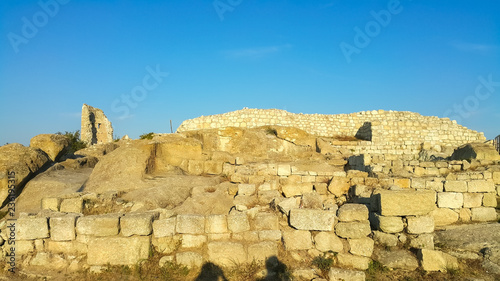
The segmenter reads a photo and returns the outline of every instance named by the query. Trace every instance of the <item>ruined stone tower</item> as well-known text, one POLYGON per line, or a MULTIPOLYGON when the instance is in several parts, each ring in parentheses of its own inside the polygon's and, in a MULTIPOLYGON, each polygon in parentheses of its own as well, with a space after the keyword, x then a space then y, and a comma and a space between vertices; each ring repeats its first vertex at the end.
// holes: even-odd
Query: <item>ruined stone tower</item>
POLYGON ((81 140, 85 142, 88 146, 96 144, 108 143, 113 141, 113 129, 111 123, 101 109, 95 108, 84 103, 82 107, 81 124, 81 140))

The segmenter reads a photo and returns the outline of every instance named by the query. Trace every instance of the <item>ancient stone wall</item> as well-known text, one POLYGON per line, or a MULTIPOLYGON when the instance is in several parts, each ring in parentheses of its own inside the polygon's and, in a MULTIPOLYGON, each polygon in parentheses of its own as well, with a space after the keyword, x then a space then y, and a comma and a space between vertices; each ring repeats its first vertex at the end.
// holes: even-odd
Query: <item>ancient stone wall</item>
POLYGON ((95 108, 84 103, 82 107, 81 124, 81 140, 85 142, 88 145, 100 144, 104 143, 108 143, 113 141, 113 129, 111 123, 101 109, 95 108))
POLYGON ((465 143, 485 140, 484 134, 466 128, 447 118, 430 117, 411 112, 382 111, 384 110, 360 112, 356 113, 332 115, 314 114, 296 114, 276 109, 245 109, 222 114, 196 118, 184 121, 178 128, 177 132, 211 128, 238 127, 245 127, 249 128, 274 125, 296 127, 314 135, 330 137, 339 136, 355 136, 360 139, 370 141, 363 149, 364 153, 414 154, 419 152, 423 143, 435 146, 456 147, 465 143))

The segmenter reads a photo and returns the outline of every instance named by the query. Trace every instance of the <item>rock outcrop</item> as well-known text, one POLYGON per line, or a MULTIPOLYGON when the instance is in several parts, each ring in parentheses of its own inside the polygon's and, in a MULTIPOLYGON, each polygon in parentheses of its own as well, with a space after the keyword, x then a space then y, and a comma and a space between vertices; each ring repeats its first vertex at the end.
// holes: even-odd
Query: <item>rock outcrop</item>
POLYGON ((42 134, 34 137, 30 140, 30 147, 37 148, 42 150, 49 156, 52 161, 58 160, 66 151, 70 144, 69 138, 65 136, 56 134, 42 134))
POLYGON ((81 126, 81 140, 85 142, 88 146, 96 144, 108 143, 113 141, 113 129, 111 123, 101 109, 95 108, 86 104, 82 105, 81 126))

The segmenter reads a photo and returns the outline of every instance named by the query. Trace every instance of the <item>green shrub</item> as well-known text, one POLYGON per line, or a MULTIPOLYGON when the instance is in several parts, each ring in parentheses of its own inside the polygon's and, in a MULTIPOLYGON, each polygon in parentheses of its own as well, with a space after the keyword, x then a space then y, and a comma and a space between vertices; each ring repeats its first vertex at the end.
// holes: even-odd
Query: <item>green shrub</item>
POLYGON ((148 133, 146 133, 139 136, 141 140, 142 139, 146 139, 150 140, 153 139, 154 135, 154 133, 152 132, 148 133))
POLYGON ((80 138, 80 131, 78 130, 74 132, 71 132, 65 131, 65 133, 58 132, 55 134, 62 135, 63 135, 69 138, 70 142, 69 151, 68 149, 68 154, 73 154, 77 151, 86 148, 87 146, 80 138))
POLYGON ((266 133, 267 134, 277 136, 278 134, 276 129, 271 127, 268 127, 265 129, 266 133))

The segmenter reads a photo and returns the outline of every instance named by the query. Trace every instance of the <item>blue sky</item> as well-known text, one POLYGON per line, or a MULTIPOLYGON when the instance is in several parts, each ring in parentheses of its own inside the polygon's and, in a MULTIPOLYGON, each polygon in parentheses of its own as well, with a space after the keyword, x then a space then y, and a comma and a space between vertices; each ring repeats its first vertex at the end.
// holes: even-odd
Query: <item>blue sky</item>
POLYGON ((484 132, 490 140, 500 132, 500 0, 471 1, 392 0, 384 1, 253 1, 247 0, 183 1, 25 0, 1 0, 0 5, 0 105, 0 144, 18 142, 27 145, 30 138, 38 134, 80 130, 81 105, 85 103, 103 109, 113 124, 116 136, 130 135, 133 139, 146 132, 170 132, 169 119, 173 122, 174 130, 186 119, 237 110, 244 108, 277 108, 296 113, 338 114, 378 109, 412 111, 425 115, 448 117, 469 128, 484 132))

